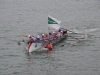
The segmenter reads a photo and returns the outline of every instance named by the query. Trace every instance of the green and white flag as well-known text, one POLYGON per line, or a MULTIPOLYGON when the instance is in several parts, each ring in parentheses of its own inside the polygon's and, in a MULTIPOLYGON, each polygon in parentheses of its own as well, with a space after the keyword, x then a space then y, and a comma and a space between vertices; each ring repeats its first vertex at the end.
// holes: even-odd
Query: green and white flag
POLYGON ((59 21, 56 19, 50 16, 48 16, 48 27, 49 27, 53 28, 57 30, 61 27, 60 26, 61 21, 59 21))

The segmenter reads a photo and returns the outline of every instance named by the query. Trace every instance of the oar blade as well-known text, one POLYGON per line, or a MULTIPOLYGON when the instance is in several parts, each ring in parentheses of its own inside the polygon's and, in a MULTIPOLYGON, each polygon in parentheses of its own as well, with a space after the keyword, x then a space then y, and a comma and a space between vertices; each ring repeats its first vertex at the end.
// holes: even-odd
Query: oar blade
POLYGON ((21 43, 22 42, 18 41, 18 45, 21 45, 21 43))

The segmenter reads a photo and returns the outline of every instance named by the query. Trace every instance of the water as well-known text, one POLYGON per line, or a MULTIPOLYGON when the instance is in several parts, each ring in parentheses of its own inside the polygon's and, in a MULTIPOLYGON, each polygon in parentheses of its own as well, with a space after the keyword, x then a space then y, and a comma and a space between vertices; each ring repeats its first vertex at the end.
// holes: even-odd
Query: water
POLYGON ((100 1, 98 0, 49 0, 4 0, 0 0, 0 75, 100 75, 100 34, 99 36, 100 30, 100 1), (48 15, 50 15, 56 18, 61 21, 62 21, 61 26, 73 31, 78 32, 84 33, 92 35, 92 36, 81 42, 77 42, 77 40, 71 41, 66 40, 63 42, 55 46, 55 47, 51 53, 50 52, 40 51, 34 52, 30 54, 25 51, 22 45, 20 47, 17 43, 18 41, 23 39, 21 35, 27 35, 31 34, 31 35, 35 34, 42 32, 48 32, 47 25, 47 21, 48 15), (76 46, 72 46, 73 42, 76 46))

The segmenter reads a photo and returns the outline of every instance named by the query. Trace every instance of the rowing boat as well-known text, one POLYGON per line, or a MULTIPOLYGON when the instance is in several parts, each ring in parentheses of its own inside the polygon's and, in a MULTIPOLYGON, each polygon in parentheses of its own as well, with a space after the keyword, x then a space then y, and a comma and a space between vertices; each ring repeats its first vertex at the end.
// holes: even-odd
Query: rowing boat
MULTIPOLYGON (((25 48, 29 52, 37 51, 37 50, 48 50, 47 48, 45 48, 48 43, 48 42, 31 42, 28 44, 26 39, 25 38, 23 43, 25 44, 25 48)), ((48 29, 50 33, 50 29, 49 29, 50 27, 57 30, 56 31, 58 31, 59 28, 62 28, 60 27, 60 24, 62 22, 58 21, 58 20, 50 16, 48 17, 48 29)), ((67 37, 69 37, 70 34, 72 34, 73 32, 75 35, 76 33, 74 33, 73 31, 68 31, 67 34, 59 38, 61 38, 51 41, 51 44, 54 46, 55 46, 56 44, 58 44, 68 38, 67 37)), ((72 37, 71 38, 76 39, 72 37)), ((77 38, 76 38, 77 39, 77 38)), ((20 44, 20 43, 19 44, 20 44)))
MULTIPOLYGON (((48 43, 49 42, 39 42, 35 43, 33 42, 29 44, 25 43, 26 45, 26 49, 29 53, 30 52, 41 50, 47 50, 49 49, 45 48, 48 43)), ((60 38, 53 41, 51 41, 51 44, 54 46, 58 44, 66 39, 68 35, 65 35, 60 38)))
MULTIPOLYGON (((45 48, 48 43, 49 42, 34 42, 27 44, 27 42, 24 42, 25 46, 26 44, 26 49, 28 52, 32 52, 38 50, 42 50, 40 49, 44 50, 48 50, 49 49, 45 48)), ((54 18, 49 15, 48 18, 48 28, 49 32, 51 32, 50 29, 51 28, 56 30, 57 32, 59 29, 60 27, 61 29, 60 24, 62 22, 54 18)), ((54 45, 55 45, 60 42, 64 40, 64 38, 65 40, 68 35, 65 35, 60 38, 52 41, 51 40, 51 44, 54 45)), ((25 39, 24 41, 26 41, 25 39)))

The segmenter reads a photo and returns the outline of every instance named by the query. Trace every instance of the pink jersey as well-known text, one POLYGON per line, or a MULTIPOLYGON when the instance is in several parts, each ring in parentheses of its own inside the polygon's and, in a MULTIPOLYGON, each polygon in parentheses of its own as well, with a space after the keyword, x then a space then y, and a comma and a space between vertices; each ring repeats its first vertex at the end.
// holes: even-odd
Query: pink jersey
POLYGON ((60 38, 61 34, 59 31, 56 36, 59 38, 60 38))

